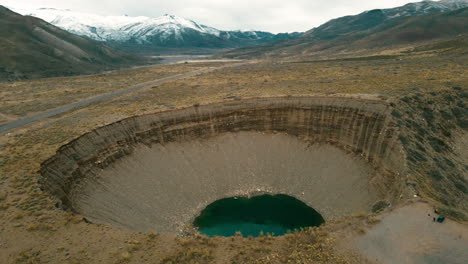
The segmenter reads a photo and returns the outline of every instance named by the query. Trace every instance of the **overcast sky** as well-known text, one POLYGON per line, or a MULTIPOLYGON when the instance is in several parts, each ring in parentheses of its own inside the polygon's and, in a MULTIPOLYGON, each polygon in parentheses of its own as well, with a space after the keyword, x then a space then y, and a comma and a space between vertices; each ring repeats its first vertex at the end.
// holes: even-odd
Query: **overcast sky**
POLYGON ((356 14, 368 10, 378 8, 389 8, 403 5, 409 2, 418 2, 414 0, 0 0, 1 5, 13 7, 48 7, 71 10, 102 15, 120 15, 156 17, 167 13, 176 15, 196 21, 196 22, 224 30, 251 29, 267 31, 276 33, 281 32, 306 31, 336 17, 356 14))

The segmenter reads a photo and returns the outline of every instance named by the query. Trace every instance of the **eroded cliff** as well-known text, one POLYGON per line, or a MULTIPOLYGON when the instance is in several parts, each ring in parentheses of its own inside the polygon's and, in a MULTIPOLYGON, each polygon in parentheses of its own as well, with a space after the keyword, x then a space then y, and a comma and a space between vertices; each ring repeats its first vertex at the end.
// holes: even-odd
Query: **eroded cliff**
POLYGON ((129 230, 179 233, 184 231, 196 215, 208 204, 223 197, 261 193, 284 193, 298 198, 321 213, 326 220, 363 211, 370 211, 374 203, 383 199, 396 203, 405 195, 405 159, 398 135, 398 128, 392 121, 392 107, 383 101, 333 97, 277 97, 273 98, 258 98, 191 107, 183 109, 132 117, 94 130, 61 147, 55 156, 44 162, 41 170, 43 187, 62 201, 64 205, 94 222, 112 224, 129 230))

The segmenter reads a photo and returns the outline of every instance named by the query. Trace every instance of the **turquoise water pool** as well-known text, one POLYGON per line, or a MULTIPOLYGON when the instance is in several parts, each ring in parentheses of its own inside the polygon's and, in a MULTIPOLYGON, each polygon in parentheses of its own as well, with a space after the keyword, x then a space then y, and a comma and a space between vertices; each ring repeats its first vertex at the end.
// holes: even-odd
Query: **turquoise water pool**
POLYGON ((210 236, 233 236, 239 231, 245 237, 250 236, 257 237, 262 233, 277 236, 283 235, 289 232, 293 232, 301 228, 321 225, 324 221, 323 217, 315 210, 296 198, 286 195, 262 195, 249 198, 245 197, 234 197, 218 200, 207 206, 194 221, 194 226, 198 228, 201 233, 210 236))

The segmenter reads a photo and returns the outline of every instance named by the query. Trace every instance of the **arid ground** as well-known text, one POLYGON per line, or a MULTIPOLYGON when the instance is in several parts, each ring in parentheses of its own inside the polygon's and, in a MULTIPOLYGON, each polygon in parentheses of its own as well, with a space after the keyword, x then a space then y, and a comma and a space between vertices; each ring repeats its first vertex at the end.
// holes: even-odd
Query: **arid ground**
POLYGON ((468 171, 467 138, 468 58, 466 53, 454 54, 439 51, 403 52, 396 50, 389 55, 314 61, 245 61, 241 63, 217 62, 197 63, 156 66, 118 71, 97 75, 42 79, 18 82, 0 83, 0 125, 85 99, 166 77, 210 67, 211 71, 157 85, 151 85, 7 131, 0 135, 0 263, 436 263, 465 263, 467 248, 468 171), (54 155, 60 147, 90 131, 129 117, 225 102, 233 102, 260 97, 285 97, 289 96, 339 98, 374 101, 388 107, 388 125, 396 139, 394 145, 403 158, 398 170, 386 172, 389 191, 395 199, 391 204, 374 210, 358 211, 327 221, 325 225, 278 237, 264 236, 256 238, 228 237, 209 238, 196 233, 181 235, 161 232, 131 231, 111 225, 92 223, 78 213, 62 210, 57 197, 44 190, 40 171, 42 163, 54 155), (398 242, 415 237, 420 232, 427 240, 404 247, 398 242), (446 215, 446 223, 434 223, 429 215, 446 215), (449 244, 455 253, 449 257, 446 250, 449 244), (389 235, 388 228, 397 232, 389 235))

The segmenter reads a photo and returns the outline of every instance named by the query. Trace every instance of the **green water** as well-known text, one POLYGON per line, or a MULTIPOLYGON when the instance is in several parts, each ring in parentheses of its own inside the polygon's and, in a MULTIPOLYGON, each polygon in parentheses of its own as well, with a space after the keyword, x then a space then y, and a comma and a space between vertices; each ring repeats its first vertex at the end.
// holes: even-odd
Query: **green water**
POLYGON ((201 233, 210 236, 234 236, 237 232, 241 232, 244 237, 250 236, 257 237, 262 231, 265 235, 268 233, 278 236, 304 227, 317 226, 325 222, 323 217, 312 208, 299 200, 287 195, 262 195, 250 198, 240 197, 227 198, 216 201, 206 207, 194 221, 194 226, 198 228, 201 233))

